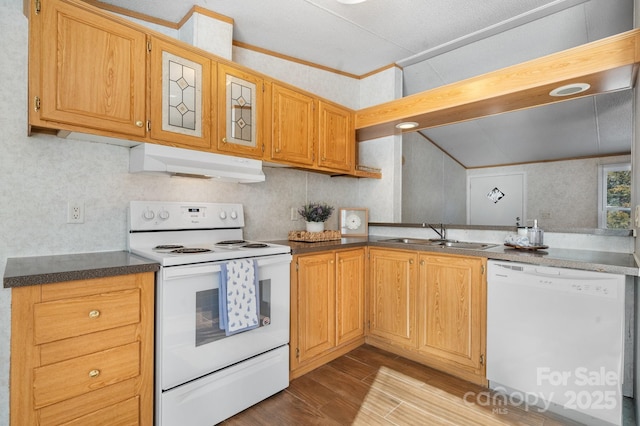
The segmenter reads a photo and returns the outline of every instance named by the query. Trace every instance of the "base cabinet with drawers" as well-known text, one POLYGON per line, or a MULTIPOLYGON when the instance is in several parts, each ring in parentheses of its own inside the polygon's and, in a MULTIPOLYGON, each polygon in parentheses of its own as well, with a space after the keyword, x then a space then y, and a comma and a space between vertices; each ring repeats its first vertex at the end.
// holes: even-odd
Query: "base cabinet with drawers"
POLYGON ((153 423, 153 358, 154 274, 150 272, 49 284, 12 288, 11 381, 10 421, 12 426, 33 425, 80 425, 97 424, 120 425, 149 425, 153 423))
POLYGON ((305 255, 296 255, 292 261, 291 310, 291 335, 290 378, 296 378, 348 352, 364 343, 365 303, 364 295, 365 287, 365 248, 329 251, 305 255))

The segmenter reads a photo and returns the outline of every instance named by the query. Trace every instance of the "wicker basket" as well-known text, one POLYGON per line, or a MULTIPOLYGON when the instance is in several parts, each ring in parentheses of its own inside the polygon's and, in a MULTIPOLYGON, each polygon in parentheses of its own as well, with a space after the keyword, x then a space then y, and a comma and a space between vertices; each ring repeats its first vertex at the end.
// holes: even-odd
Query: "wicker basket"
POLYGON ((341 239, 341 235, 340 231, 336 230, 326 230, 322 232, 293 231, 289 231, 288 240, 292 241, 311 242, 319 242, 326 241, 337 240, 341 239))

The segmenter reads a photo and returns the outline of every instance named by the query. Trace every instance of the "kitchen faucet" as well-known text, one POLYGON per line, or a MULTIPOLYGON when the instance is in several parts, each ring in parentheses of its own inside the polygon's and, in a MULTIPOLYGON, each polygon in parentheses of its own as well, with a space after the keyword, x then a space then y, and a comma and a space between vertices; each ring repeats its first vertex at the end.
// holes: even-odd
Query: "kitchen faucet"
POLYGON ((442 223, 439 224, 440 229, 439 231, 431 224, 427 224, 423 223, 423 227, 425 227, 425 225, 429 226, 439 237, 440 240, 444 241, 447 239, 446 234, 446 229, 444 224, 442 223))

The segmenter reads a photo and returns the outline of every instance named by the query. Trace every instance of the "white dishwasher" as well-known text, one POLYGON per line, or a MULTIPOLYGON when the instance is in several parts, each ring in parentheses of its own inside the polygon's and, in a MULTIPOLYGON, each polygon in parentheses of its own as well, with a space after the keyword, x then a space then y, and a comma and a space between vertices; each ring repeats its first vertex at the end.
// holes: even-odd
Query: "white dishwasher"
POLYGON ((620 425, 622 421, 622 393, 625 317, 625 277, 621 275, 548 267, 504 261, 488 261, 487 325, 487 377, 491 388, 509 396, 508 401, 523 405, 530 410, 550 410, 588 425, 620 425))

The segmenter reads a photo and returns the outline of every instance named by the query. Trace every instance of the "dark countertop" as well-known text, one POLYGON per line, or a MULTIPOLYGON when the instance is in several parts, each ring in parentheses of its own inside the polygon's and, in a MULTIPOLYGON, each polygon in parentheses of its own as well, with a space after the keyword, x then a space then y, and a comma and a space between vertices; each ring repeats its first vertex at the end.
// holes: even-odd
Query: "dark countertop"
POLYGON ((158 263, 129 253, 125 251, 115 251, 113 252, 102 252, 60 255, 8 258, 4 276, 4 287, 8 288, 96 278, 156 271, 161 267, 158 263))
POLYGON ((432 246, 416 244, 394 243, 380 241, 392 238, 387 236, 383 237, 369 236, 369 238, 344 238, 339 240, 316 243, 310 243, 290 241, 273 241, 277 243, 290 246, 294 255, 330 250, 357 247, 370 246, 453 254, 470 256, 485 257, 489 259, 515 261, 524 263, 612 273, 635 276, 640 276, 640 270, 633 254, 571 249, 557 249, 551 248, 539 251, 517 250, 498 244, 493 247, 481 250, 453 248, 444 248, 440 246, 432 246))

